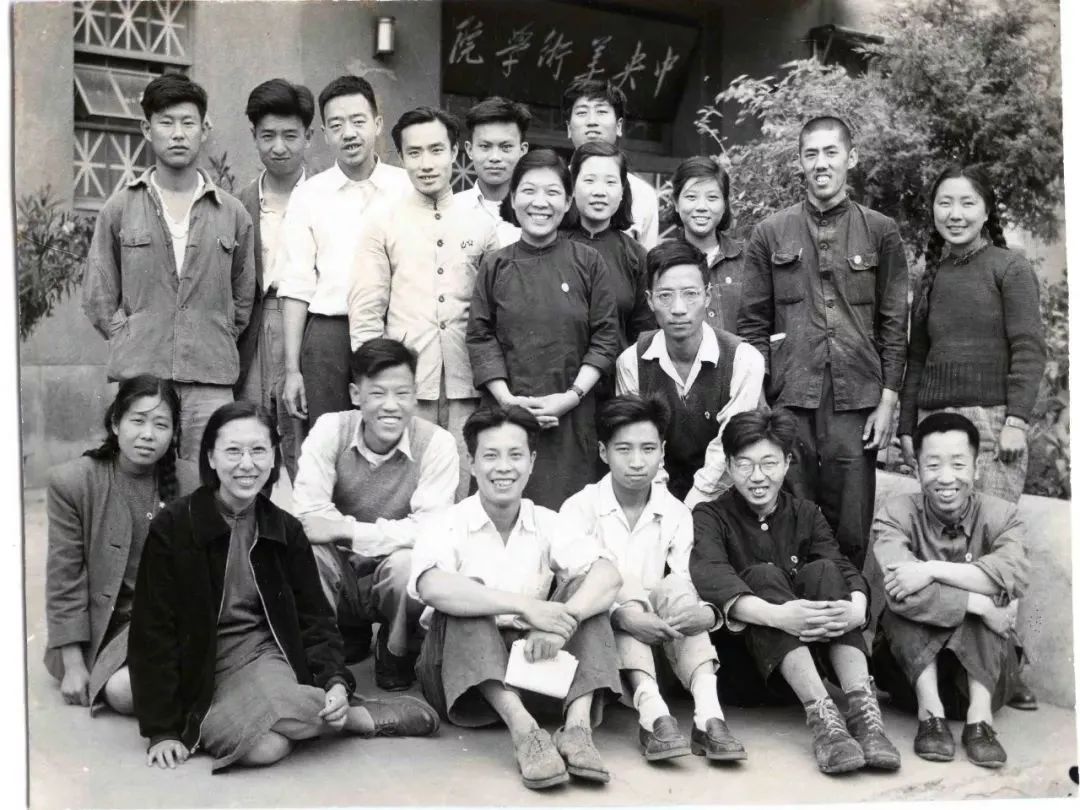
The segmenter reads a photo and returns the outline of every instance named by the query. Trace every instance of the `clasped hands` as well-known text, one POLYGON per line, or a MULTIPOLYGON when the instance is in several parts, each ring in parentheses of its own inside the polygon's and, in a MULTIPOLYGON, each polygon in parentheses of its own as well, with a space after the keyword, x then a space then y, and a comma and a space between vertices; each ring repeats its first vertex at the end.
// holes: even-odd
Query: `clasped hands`
POLYGON ((580 401, 575 393, 570 391, 540 396, 512 396, 502 402, 503 406, 519 405, 532 413, 537 419, 542 429, 547 429, 557 427, 559 423, 559 417, 567 413, 578 405, 580 401))
POLYGON ((804 643, 826 641, 839 637, 852 630, 862 626, 865 621, 865 610, 849 600, 837 600, 815 601, 803 599, 796 599, 777 606, 774 616, 773 626, 797 638, 804 643))
POLYGON ((673 614, 666 620, 635 602, 630 602, 615 611, 611 619, 615 628, 630 635, 642 643, 653 646, 708 631, 715 624, 715 616, 709 607, 702 605, 690 605, 673 614))

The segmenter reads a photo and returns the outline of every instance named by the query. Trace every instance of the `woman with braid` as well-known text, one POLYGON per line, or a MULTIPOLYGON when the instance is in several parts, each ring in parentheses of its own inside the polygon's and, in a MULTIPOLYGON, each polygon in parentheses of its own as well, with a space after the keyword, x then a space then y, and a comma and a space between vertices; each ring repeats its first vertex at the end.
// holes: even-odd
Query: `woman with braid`
POLYGON ((1016 503, 1023 489, 1027 465, 1027 432, 1046 361, 1036 274, 1024 256, 1007 248, 988 176, 981 167, 955 165, 939 174, 931 193, 935 230, 926 248, 926 271, 914 297, 906 376, 901 396, 899 434, 906 462, 914 467, 913 433, 916 423, 933 411, 948 410, 961 413, 977 425, 980 435, 978 490, 1016 503))
MULTIPOLYGON (((103 420, 107 436, 101 446, 53 470, 47 494, 48 542, 46 585, 47 645, 45 664, 50 673, 61 682, 61 691, 66 703, 99 708, 102 702, 121 714, 132 714, 131 687, 126 663, 128 630, 135 579, 150 521, 166 501, 180 494, 176 455, 179 430, 179 399, 171 383, 146 374, 123 381, 103 420)), ((181 473, 181 478, 193 483, 192 476, 181 473)))
MULTIPOLYGON (((975 489, 1016 504, 1023 490, 1028 462, 1027 433, 1047 358, 1040 313, 1038 280, 1029 262, 1018 251, 1008 250, 999 218, 996 197, 985 170, 978 166, 953 165, 942 171, 931 188, 934 230, 926 249, 926 271, 914 295, 906 376, 900 399, 899 435, 906 464, 916 467, 913 437, 916 424, 932 412, 949 411, 960 413, 975 425, 979 434, 975 489)), ((1037 709, 1036 695, 1020 680, 1008 704, 1016 709, 1037 709)))

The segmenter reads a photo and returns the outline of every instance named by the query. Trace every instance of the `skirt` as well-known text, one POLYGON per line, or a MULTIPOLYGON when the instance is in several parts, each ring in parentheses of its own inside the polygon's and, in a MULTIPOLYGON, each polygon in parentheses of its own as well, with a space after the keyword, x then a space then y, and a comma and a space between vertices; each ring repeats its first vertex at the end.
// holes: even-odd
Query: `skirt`
POLYGON ((279 720, 288 719, 315 724, 320 722, 317 714, 325 707, 325 691, 317 687, 299 684, 291 667, 278 650, 259 655, 237 669, 221 677, 215 685, 213 700, 201 726, 201 745, 213 756, 212 771, 217 771, 233 764, 246 755, 254 746, 279 720))

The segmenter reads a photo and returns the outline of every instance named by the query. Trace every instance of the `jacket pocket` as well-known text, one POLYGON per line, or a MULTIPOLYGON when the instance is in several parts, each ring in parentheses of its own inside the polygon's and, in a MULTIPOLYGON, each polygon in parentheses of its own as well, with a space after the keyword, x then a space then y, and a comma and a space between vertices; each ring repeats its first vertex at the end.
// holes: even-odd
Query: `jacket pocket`
POLYGON ((801 267, 802 248, 774 251, 771 256, 775 302, 779 304, 793 304, 802 301, 805 296, 802 274, 798 272, 801 267))
POLYGON ((877 252, 869 252, 855 253, 847 257, 849 273, 846 293, 849 301, 852 305, 870 305, 874 303, 876 296, 877 270, 879 261, 877 252))
POLYGON ((114 338, 123 330, 128 326, 128 316, 122 305, 113 315, 109 322, 109 330, 110 340, 114 338))

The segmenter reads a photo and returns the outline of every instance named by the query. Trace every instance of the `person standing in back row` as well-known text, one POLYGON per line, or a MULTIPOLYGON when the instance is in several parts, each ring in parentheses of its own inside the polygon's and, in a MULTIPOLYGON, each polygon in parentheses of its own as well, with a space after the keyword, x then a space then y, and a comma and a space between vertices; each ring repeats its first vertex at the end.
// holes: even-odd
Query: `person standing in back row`
POLYGON ((746 250, 743 294, 737 333, 757 348, 767 360, 766 398, 771 406, 789 408, 799 423, 787 484, 796 497, 816 501, 828 521, 844 554, 861 568, 866 552, 875 496, 875 456, 890 444, 893 429, 893 414, 904 375, 908 305, 908 271, 899 231, 894 220, 848 199, 847 178, 859 159, 848 126, 837 117, 821 116, 805 123, 799 136, 799 160, 807 185, 807 199, 770 216, 755 227, 746 250))

